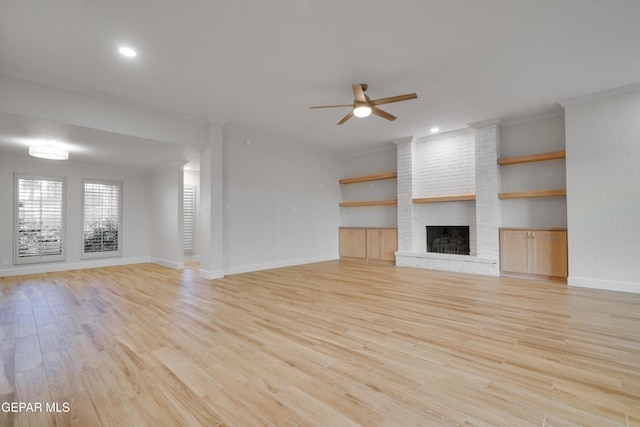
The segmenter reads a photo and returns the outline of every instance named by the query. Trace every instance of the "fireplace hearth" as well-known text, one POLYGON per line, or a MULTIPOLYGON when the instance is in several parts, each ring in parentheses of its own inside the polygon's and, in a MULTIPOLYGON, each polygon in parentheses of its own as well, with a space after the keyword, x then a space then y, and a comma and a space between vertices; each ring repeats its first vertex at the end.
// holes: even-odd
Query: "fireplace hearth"
POLYGON ((427 252, 463 255, 470 255, 470 251, 469 226, 426 226, 427 246, 427 252))

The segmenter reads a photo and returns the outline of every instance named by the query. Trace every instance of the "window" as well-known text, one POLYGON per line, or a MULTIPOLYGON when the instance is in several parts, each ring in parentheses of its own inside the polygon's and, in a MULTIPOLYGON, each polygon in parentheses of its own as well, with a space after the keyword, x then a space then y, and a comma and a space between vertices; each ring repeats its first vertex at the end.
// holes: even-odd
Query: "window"
POLYGON ((20 174, 15 174, 15 192, 16 196, 15 211, 15 246, 14 260, 15 264, 57 261, 64 261, 64 229, 65 179, 61 177, 49 177, 20 174))
POLYGON ((122 182, 115 182, 83 180, 83 247, 82 254, 83 258, 121 256, 121 218, 122 182))
POLYGON ((185 185, 183 195, 183 212, 184 234, 184 254, 191 255, 195 253, 196 237, 196 187, 192 185, 185 185))

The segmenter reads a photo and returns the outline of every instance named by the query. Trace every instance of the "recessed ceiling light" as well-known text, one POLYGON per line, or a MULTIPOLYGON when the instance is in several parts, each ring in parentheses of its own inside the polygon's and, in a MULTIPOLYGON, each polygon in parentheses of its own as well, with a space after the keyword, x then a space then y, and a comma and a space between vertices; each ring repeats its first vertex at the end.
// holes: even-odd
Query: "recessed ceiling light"
POLYGON ((435 133, 439 132, 439 128, 436 127, 432 127, 430 130, 431 133, 435 133))
POLYGON ((119 52, 124 56, 132 58, 137 56, 137 52, 133 49, 129 47, 125 46, 121 46, 120 48, 119 46, 119 52))

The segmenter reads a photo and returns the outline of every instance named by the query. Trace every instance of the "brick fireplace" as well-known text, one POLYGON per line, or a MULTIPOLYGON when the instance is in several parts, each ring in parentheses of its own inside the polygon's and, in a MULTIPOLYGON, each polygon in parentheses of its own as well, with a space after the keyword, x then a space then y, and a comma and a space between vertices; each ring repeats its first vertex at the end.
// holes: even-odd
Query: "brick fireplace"
POLYGON ((499 276, 499 239, 498 230, 501 223, 498 195, 499 172, 497 161, 499 155, 500 131, 497 120, 472 123, 468 129, 420 138, 406 138, 395 142, 397 148, 398 240, 397 265, 439 270, 499 276), (468 226, 469 254, 460 254, 429 252, 425 230, 426 226, 468 226))

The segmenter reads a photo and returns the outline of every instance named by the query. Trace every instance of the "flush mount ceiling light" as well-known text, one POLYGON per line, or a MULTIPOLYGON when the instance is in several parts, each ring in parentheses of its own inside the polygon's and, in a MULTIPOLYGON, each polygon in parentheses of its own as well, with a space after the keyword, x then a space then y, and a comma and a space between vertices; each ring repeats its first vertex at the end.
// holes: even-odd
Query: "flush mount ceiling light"
POLYGON ((439 128, 436 127, 432 127, 430 130, 431 133, 435 133, 439 132, 439 128))
POLYGON ((120 54, 126 57, 132 58, 137 56, 137 52, 133 49, 127 46, 120 46, 118 50, 120 54))
POLYGON ((51 146, 29 146, 29 155, 40 158, 54 160, 66 160, 70 157, 68 151, 51 146))

